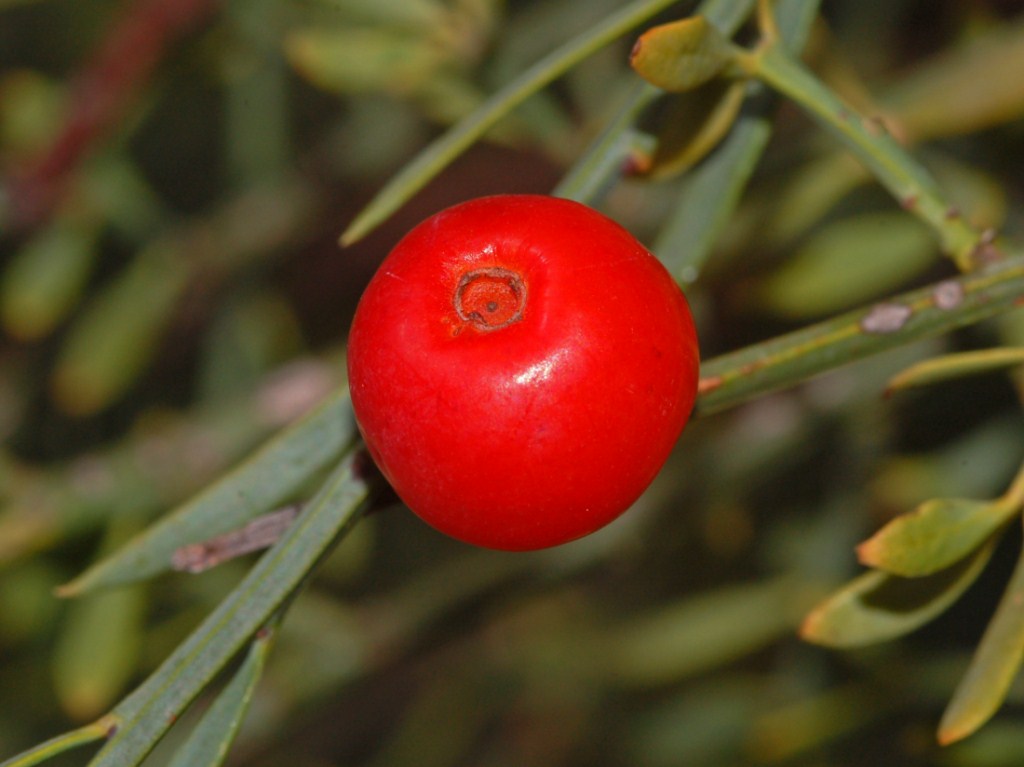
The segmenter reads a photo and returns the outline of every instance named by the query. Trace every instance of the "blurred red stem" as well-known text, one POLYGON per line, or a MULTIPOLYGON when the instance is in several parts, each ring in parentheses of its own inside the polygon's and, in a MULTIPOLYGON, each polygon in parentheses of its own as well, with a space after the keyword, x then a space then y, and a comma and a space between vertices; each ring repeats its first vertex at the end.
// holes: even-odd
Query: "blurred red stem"
POLYGON ((66 121, 50 146, 37 158, 14 175, 10 185, 11 224, 16 230, 38 225, 47 217, 59 200, 69 178, 82 159, 118 122, 135 94, 148 79, 171 45, 178 39, 201 23, 216 7, 218 0, 136 0, 127 5, 71 82, 66 121))

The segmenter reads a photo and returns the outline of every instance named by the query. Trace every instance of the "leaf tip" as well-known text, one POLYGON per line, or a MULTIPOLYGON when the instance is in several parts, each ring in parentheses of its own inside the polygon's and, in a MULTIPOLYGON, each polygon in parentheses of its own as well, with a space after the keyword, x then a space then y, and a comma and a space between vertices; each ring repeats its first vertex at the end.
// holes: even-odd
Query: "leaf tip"
POLYGON ((82 593, 81 578, 76 578, 68 582, 57 586, 53 590, 54 596, 60 599, 69 599, 77 597, 82 593))
POLYGON ((858 561, 863 565, 867 567, 879 567, 882 561, 882 557, 880 556, 879 547, 876 538, 872 537, 856 546, 855 550, 858 561))
POLYGON ((350 246, 362 238, 362 234, 357 230, 354 224, 344 230, 337 240, 339 247, 344 249, 350 246))
POLYGON ((643 54, 643 49, 645 44, 645 40, 649 33, 649 31, 641 34, 634 43, 630 51, 628 58, 629 66, 635 69, 636 65, 635 63, 643 54))
POLYGON ((805 616, 801 622, 797 630, 798 636, 803 640, 810 643, 820 645, 825 645, 829 644, 821 630, 821 607, 814 609, 805 616))
POLYGON ((57 598, 64 599, 71 599, 80 597, 94 590, 97 586, 98 566, 94 564, 67 582, 59 585, 53 589, 53 593, 57 598))
POLYGON ((939 745, 945 747, 953 744, 963 739, 971 734, 975 731, 976 726, 960 721, 946 722, 944 719, 937 731, 937 741, 939 745))

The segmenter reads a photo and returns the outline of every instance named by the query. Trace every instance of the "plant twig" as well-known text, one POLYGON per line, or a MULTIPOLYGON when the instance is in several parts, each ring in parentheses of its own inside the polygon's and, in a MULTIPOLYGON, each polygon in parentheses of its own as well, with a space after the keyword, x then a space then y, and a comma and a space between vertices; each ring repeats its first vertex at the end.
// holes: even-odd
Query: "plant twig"
POLYGON ((822 125, 841 139, 893 195, 902 207, 920 218, 938 234, 943 251, 953 259, 960 270, 967 272, 991 259, 991 235, 974 229, 962 217, 957 208, 945 199, 930 176, 889 133, 881 119, 859 115, 778 44, 770 44, 740 56, 739 62, 745 71, 791 99, 822 125))
POLYGON ((111 715, 107 715, 89 724, 55 737, 3 762, 0 767, 32 767, 74 748, 109 737, 116 731, 120 721, 118 717, 111 715))
POLYGON ((123 726, 106 744, 93 762, 97 767, 124 767, 140 763, 185 708, 251 637, 301 589, 318 563, 344 535, 367 508, 369 499, 377 489, 376 480, 362 478, 360 457, 350 456, 339 465, 279 542, 262 557, 238 586, 146 681, 117 705, 111 713, 122 718, 123 726))
POLYGON ((797 331, 711 360, 703 365, 696 411, 706 414, 722 410, 772 390, 795 384, 812 376, 864 357, 971 324, 1004 311, 1021 301, 1024 291, 1024 256, 1018 255, 974 273, 903 294, 866 308, 853 311, 797 331))
POLYGON ((365 236, 391 215, 420 189, 514 108, 579 62, 670 5, 674 0, 637 0, 608 17, 599 24, 569 41, 537 62, 484 102, 476 111, 449 130, 410 162, 380 190, 372 201, 349 225, 339 239, 343 246, 350 245, 365 236))

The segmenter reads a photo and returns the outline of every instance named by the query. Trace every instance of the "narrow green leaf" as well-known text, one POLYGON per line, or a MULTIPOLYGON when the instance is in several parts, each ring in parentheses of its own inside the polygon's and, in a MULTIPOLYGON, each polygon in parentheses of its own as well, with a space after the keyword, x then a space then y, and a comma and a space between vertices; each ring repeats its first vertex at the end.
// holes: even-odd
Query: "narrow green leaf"
POLYGON ((922 142, 936 138, 977 132, 1005 122, 1017 120, 1024 108, 1024 80, 1006 74, 1020 71, 1024 66, 1024 23, 993 24, 975 34, 963 36, 962 44, 946 48, 940 53, 926 60, 904 76, 882 98, 883 112, 897 115, 903 133, 910 142, 922 142))
MULTIPOLYGON (((40 155, 50 145, 66 119, 68 94, 66 86, 51 75, 47 75, 35 68, 6 69, 3 78, 3 104, 0 110, 0 141, 7 156, 26 158, 40 155)), ((39 0, 0 0, 0 11, 13 3, 24 2, 35 2, 39 0)))
POLYGON ((154 232, 168 225, 175 216, 165 205, 159 193, 150 185, 142 168, 137 164, 136 159, 125 147, 121 151, 107 152, 87 162, 82 168, 84 172, 79 182, 82 186, 82 193, 91 203, 104 222, 131 242, 142 242, 151 238, 154 232))
POLYGON ((192 732, 187 740, 176 752, 168 767, 217 767, 222 764, 237 735, 248 709, 257 685, 262 676, 266 659, 273 645, 277 630, 276 621, 259 632, 250 646, 246 659, 192 732))
POLYGON ((760 286, 760 298, 770 310, 788 318, 801 319, 846 309, 903 286, 932 263, 938 252, 931 232, 924 224, 900 211, 856 215, 831 223, 816 233, 779 269, 760 286))
POLYGON ((1005 226, 1010 207, 1009 191, 1003 185, 996 175, 998 170, 973 165, 969 159, 943 154, 929 155, 929 166, 941 188, 945 189, 957 211, 974 226, 984 231, 989 230, 1002 231, 1005 226))
POLYGON ((805 608, 801 594, 790 578, 779 578, 764 583, 746 584, 724 588, 663 608, 650 617, 633 619, 624 629, 607 632, 600 644, 602 661, 617 680, 627 684, 656 684, 674 680, 718 666, 757 650, 791 631, 805 608))
POLYGON ((552 195, 587 203, 598 197, 617 180, 629 155, 635 139, 633 127, 640 113, 662 92, 646 83, 638 83, 600 135, 552 191, 552 195))
MULTIPOLYGON (((673 273, 687 284, 697 279, 719 236, 727 225, 772 133, 771 100, 763 98, 763 89, 759 84, 749 83, 747 104, 734 127, 713 152, 684 179, 684 186, 666 226, 657 236, 652 249, 673 273)), ((786 45, 794 51, 802 49, 819 4, 818 0, 780 0, 775 9, 781 33, 786 45)), ((727 8, 720 4, 702 4, 701 11, 721 29, 731 31, 740 17, 725 18, 727 8)), ((740 6, 736 3, 725 6, 740 6)))
POLYGON ((336 23, 340 13, 347 21, 364 24, 415 29, 430 28, 444 22, 444 15, 447 10, 446 6, 438 0, 312 0, 304 6, 308 10, 314 12, 322 10, 328 20, 336 23))
POLYGON ((817 607, 805 618, 799 633, 806 641, 838 648, 853 648, 890 640, 909 633, 935 618, 953 604, 975 580, 990 559, 994 546, 990 544, 978 550, 974 555, 943 571, 922 578, 906 579, 879 571, 870 571, 856 578, 817 607))
POLYGON ((658 235, 652 248, 669 270, 686 284, 696 281, 720 234, 729 221, 771 135, 771 122, 763 113, 742 114, 731 132, 707 158, 684 179, 684 185, 666 225, 658 235))
POLYGON ((941 767, 1019 767, 1020 755, 1024 753, 1024 727, 1017 717, 1007 717, 987 724, 985 728, 977 732, 967 741, 957 744, 957 747, 942 754, 941 767))
POLYGON ((1 763, 0 767, 33 767, 69 750, 108 737, 118 724, 118 720, 112 716, 106 716, 97 721, 55 737, 1 763))
POLYGON ((385 92, 406 93, 417 88, 424 80, 432 77, 450 53, 423 35, 386 28, 355 27, 332 29, 315 28, 292 31, 285 39, 284 50, 292 66, 309 81, 321 88, 341 93, 385 92))
POLYGON ((703 16, 694 16, 682 20, 658 26, 648 30, 639 37, 630 55, 630 64, 639 75, 652 84, 670 92, 679 92, 693 89, 724 73, 736 59, 736 47, 703 16))
POLYGON ((13 335, 22 340, 36 340, 49 334, 76 305, 91 271, 97 252, 95 247, 96 233, 93 226, 67 221, 58 221, 38 234, 16 253, 5 269, 3 276, 0 311, 5 328, 13 335))
POLYGON ((924 386, 944 381, 1013 367, 1024 364, 1024 347, 1006 347, 947 355, 913 365, 892 378, 887 387, 889 393, 906 388, 924 386))
POLYGON ((902 700, 897 696, 880 692, 877 685, 854 682, 813 688, 789 699, 778 699, 767 711, 761 710, 750 729, 742 738, 746 747, 742 755, 756 754, 757 765, 813 764, 815 755, 828 751, 838 743, 855 741, 871 724, 889 721, 901 710, 902 700))
POLYGON ((665 116, 660 122, 664 125, 658 132, 658 144, 650 167, 643 170, 653 178, 666 179, 686 172, 706 157, 730 131, 739 115, 746 92, 746 83, 717 80, 712 80, 687 92, 673 95, 665 116))
POLYGON ((351 444, 356 432, 346 387, 267 444, 253 456, 191 500, 135 538, 112 556, 98 563, 60 590, 61 596, 75 596, 95 590, 147 578, 170 569, 173 552, 184 545, 199 542, 231 530, 291 499, 321 471, 338 460, 351 444))
MULTIPOLYGON (((97 594, 71 605, 56 644, 53 663, 54 687, 63 708, 74 718, 81 721, 92 719, 107 711, 122 694, 128 682, 136 673, 146 609, 145 591, 140 583, 97 594)), ((115 551, 138 527, 136 520, 123 516, 112 516, 108 522, 102 548, 103 553, 115 551)))
POLYGON ((489 98, 471 115, 451 129, 429 146, 392 178, 341 235, 341 245, 349 245, 362 238, 393 213, 413 195, 507 114, 529 97, 579 62, 660 11, 672 4, 673 0, 637 0, 547 55, 489 98))
MULTIPOLYGON (((624 164, 635 149, 637 135, 634 126, 641 112, 657 98, 664 95, 663 91, 645 82, 639 81, 598 137, 552 191, 553 195, 584 202, 591 202, 602 195, 621 173, 624 164)), ((747 17, 753 4, 752 0, 704 0, 697 11, 726 33, 732 34, 747 17)))
POLYGON ((781 189, 775 188, 768 190, 772 207, 771 220, 767 222, 764 236, 769 247, 781 251, 789 250, 794 240, 803 236, 824 218, 842 200, 855 189, 869 182, 871 177, 865 167, 848 153, 838 150, 812 159, 799 168, 787 169, 786 179, 781 189))
POLYGON ((943 195, 926 169, 910 156, 901 144, 873 121, 857 114, 831 90, 817 79, 799 60, 779 46, 772 45, 743 56, 742 64, 751 74, 794 101, 822 126, 842 142, 860 160, 903 207, 925 222, 937 235, 943 250, 965 272, 980 265, 974 262, 986 251, 982 233, 958 215, 949 200, 943 195))
MULTIPOLYGON (((154 422, 145 422, 113 443, 42 471, 21 465, 0 453, 0 481, 11 493, 0 513, 0 566, 35 551, 52 548, 69 539, 83 536, 119 517, 148 520, 186 501, 219 479, 277 433, 283 431, 328 398, 344 382, 344 364, 330 358, 294 362, 268 376, 246 396, 219 402, 206 402, 175 416, 165 414, 154 422)), ((339 429, 347 422, 339 420, 339 429)))
POLYGON ((120 728, 91 763, 91 767, 129 767, 139 764, 185 708, 248 640, 297 591, 319 560, 358 518, 371 490, 358 471, 359 456, 349 456, 333 473, 282 539, 259 560, 239 585, 197 629, 164 662, 147 680, 111 712, 123 722, 120 728))
POLYGON ((392 733, 380 746, 372 759, 364 763, 364 767, 394 767, 398 765, 415 765, 419 767, 450 767, 471 761, 483 735, 494 725, 492 710, 478 704, 487 693, 486 684, 480 685, 486 675, 478 673, 478 667, 467 663, 464 667, 430 677, 424 690, 407 703, 392 733), (444 732, 444 737, 437 737, 438 732, 444 732))
POLYGON ((54 398, 68 412, 75 415, 90 415, 108 406, 125 392, 148 365, 159 347, 158 340, 187 283, 188 265, 173 248, 158 244, 143 251, 122 275, 93 301, 74 325, 62 348, 53 373, 52 385, 54 398))
POLYGON ((70 614, 55 650, 54 663, 54 686, 63 708, 76 720, 91 718, 107 710, 123 693, 127 682, 134 676, 141 646, 142 628, 146 607, 145 595, 140 585, 131 585, 95 595, 70 606, 70 614))
POLYGON ((1024 659, 1024 611, 1020 608, 1024 600, 1024 556, 1022 554, 994 616, 987 627, 966 674, 962 679, 944 713, 938 731, 938 739, 941 744, 947 745, 968 736, 984 724, 996 711, 1002 703, 1024 659))
POLYGON ((894 575, 913 577, 929 575, 958 562, 989 540, 1017 512, 1016 508, 1005 503, 964 499, 934 499, 921 504, 918 508, 891 521, 871 538, 860 545, 857 550, 861 562, 894 575))

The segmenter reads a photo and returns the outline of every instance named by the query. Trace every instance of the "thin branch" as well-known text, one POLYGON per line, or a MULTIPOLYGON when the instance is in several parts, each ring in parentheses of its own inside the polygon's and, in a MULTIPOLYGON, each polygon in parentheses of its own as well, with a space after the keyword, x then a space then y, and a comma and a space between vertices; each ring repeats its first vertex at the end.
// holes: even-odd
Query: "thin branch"
POLYGON ((813 376, 859 359, 927 337, 939 335, 1000 313, 1021 302, 1024 292, 1024 257, 1019 255, 966 276, 946 280, 840 316, 800 330, 711 360, 703 365, 697 411, 701 414, 713 413, 736 405, 772 390, 794 385, 813 376))

